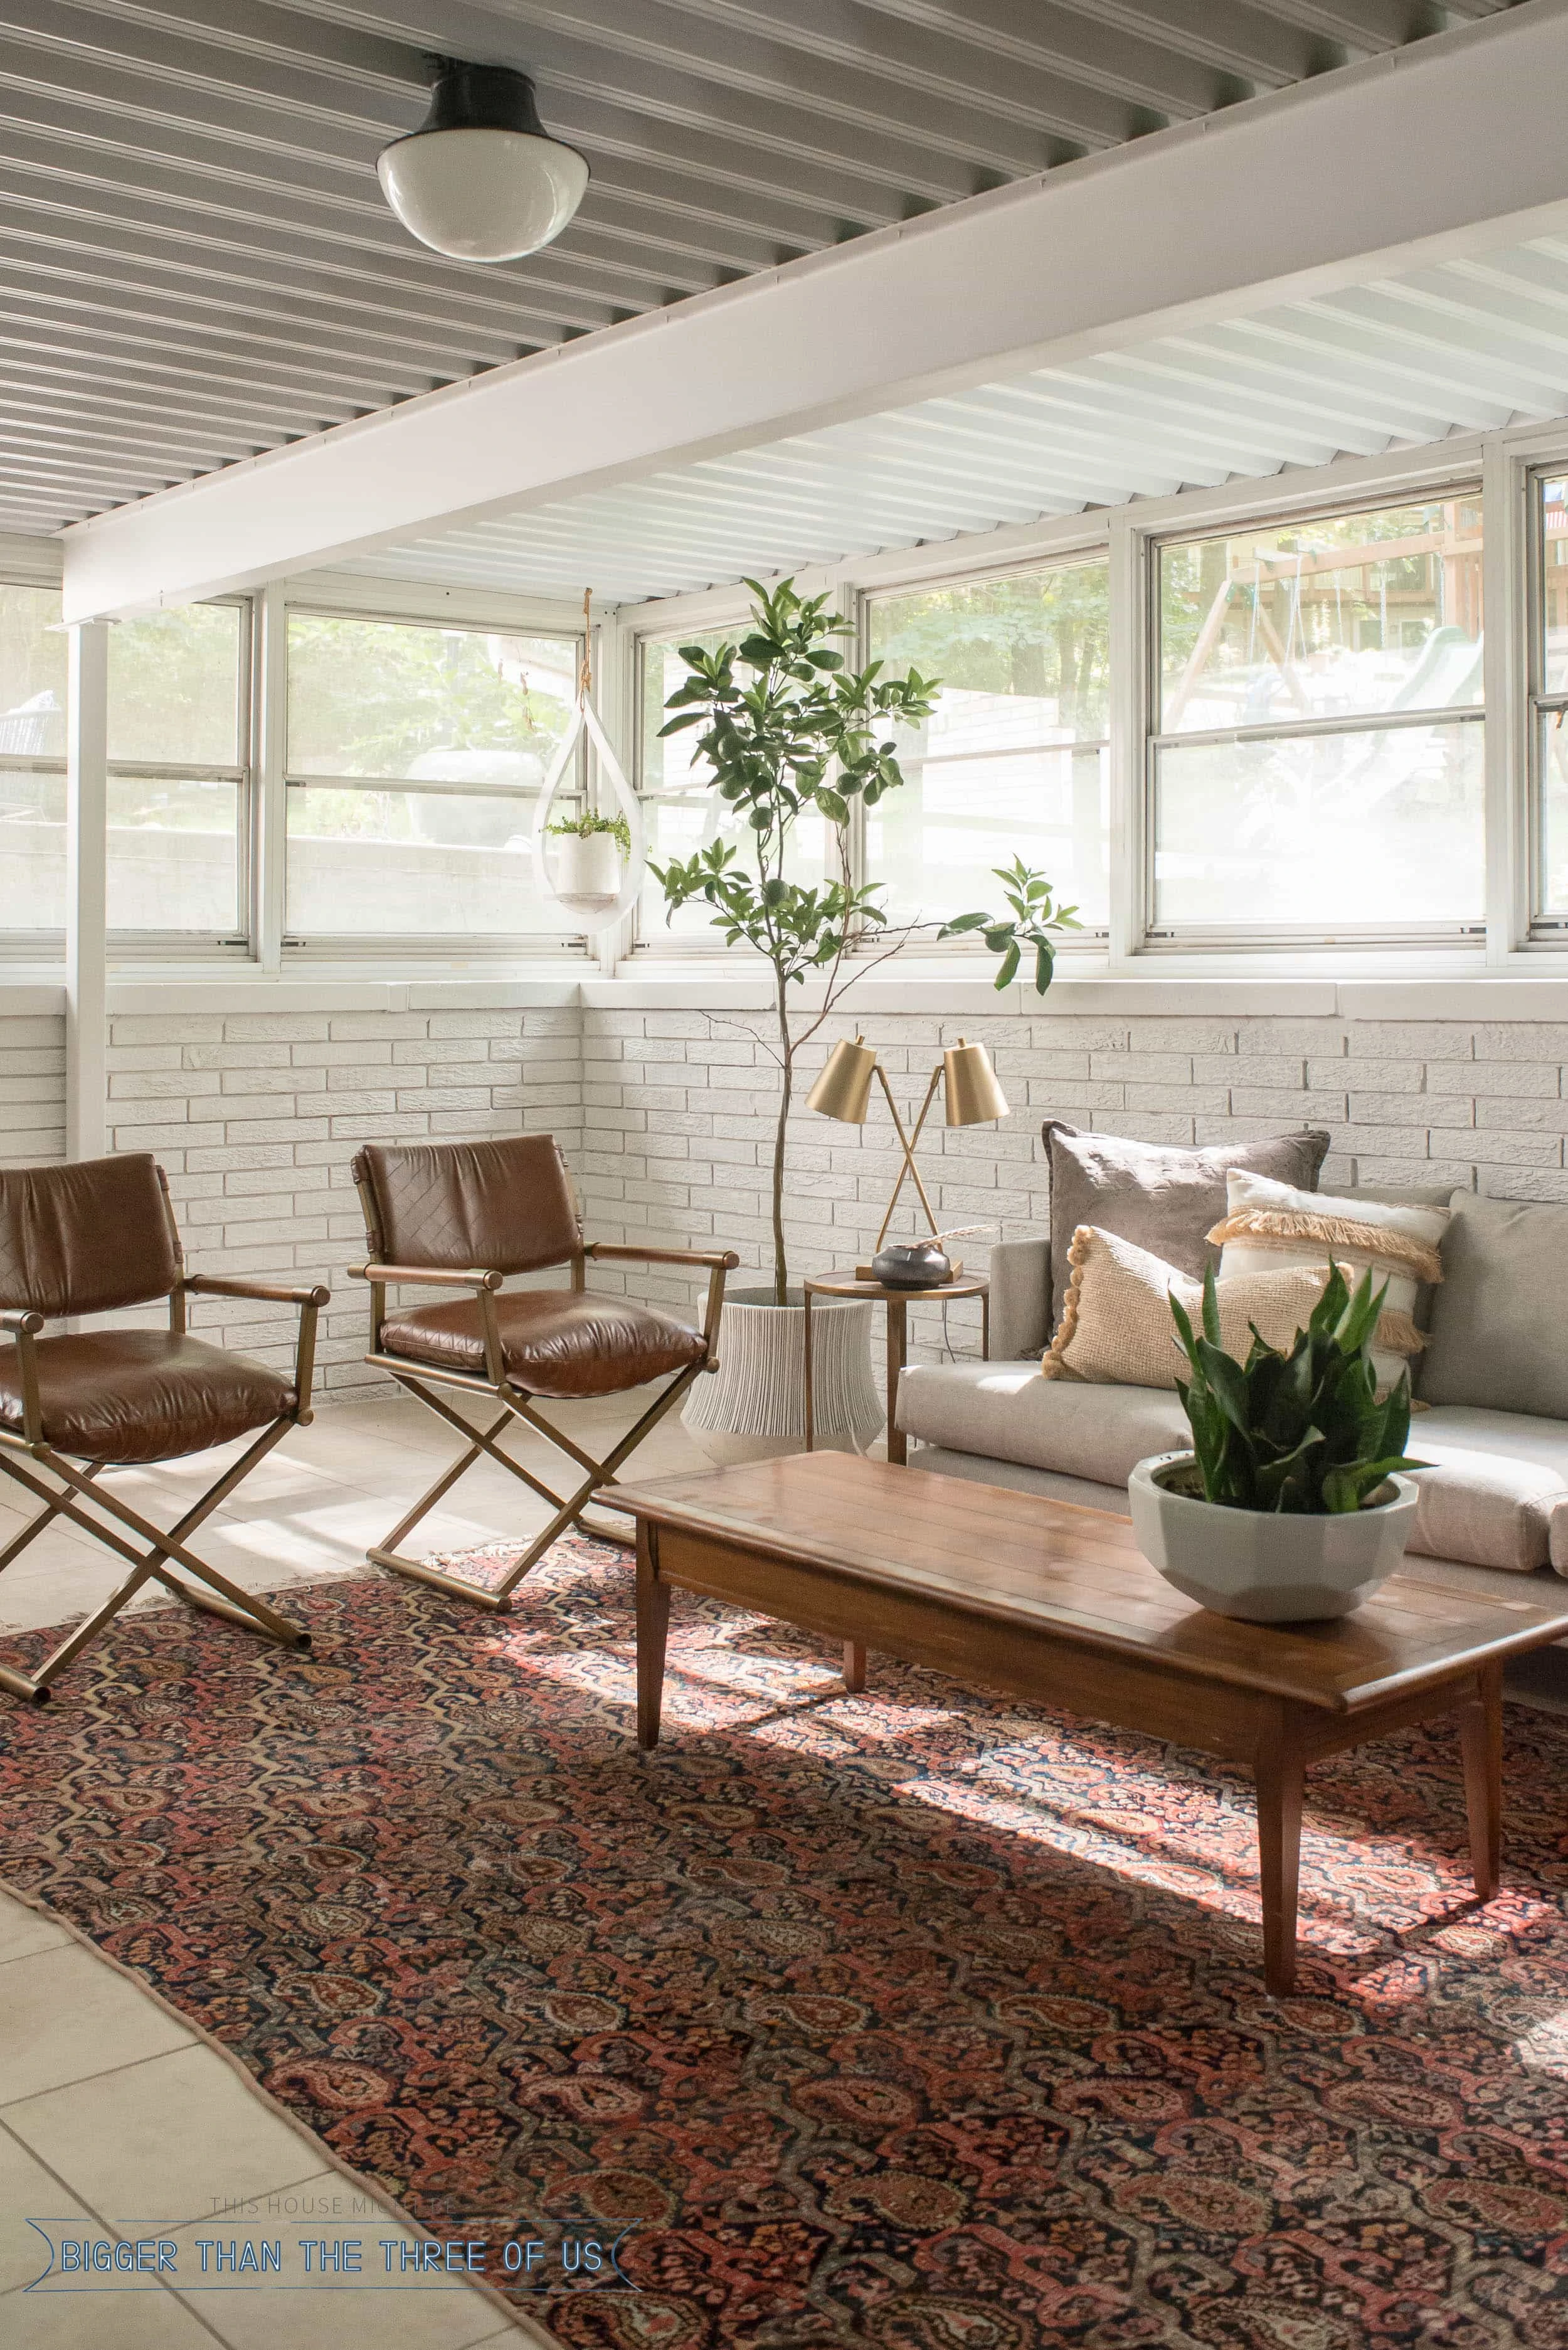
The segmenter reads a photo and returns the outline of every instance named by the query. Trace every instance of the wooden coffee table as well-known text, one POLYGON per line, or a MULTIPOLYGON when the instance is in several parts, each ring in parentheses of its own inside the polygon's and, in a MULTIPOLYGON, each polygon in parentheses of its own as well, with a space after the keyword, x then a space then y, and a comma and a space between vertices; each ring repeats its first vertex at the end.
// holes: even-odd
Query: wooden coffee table
POLYGON ((1501 1860, 1501 1680, 1505 1659, 1568 1636, 1568 1596, 1526 1583, 1516 1598, 1480 1598, 1401 1575, 1345 1619, 1290 1627, 1253 1626, 1210 1613, 1176 1593, 1141 1556, 1126 1519, 1019 1492, 832 1452, 617 1487, 616 1504, 637 1517, 638 1739, 645 1753, 658 1744, 670 1589, 686 1589, 787 1621, 845 1645, 846 1681, 860 1685, 866 1648, 1252 1766, 1257 1790, 1266 1982, 1279 1995, 1293 1987, 1303 1773, 1308 1763, 1437 1715, 1454 1714, 1461 1736, 1474 1883, 1482 1900, 1496 1892, 1501 1860))

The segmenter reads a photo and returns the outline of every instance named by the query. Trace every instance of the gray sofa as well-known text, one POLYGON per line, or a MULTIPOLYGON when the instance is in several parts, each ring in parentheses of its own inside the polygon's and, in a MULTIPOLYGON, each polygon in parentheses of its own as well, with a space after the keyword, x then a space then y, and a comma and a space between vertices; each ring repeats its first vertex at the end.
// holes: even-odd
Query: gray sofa
MULTIPOLYGON (((1430 1300, 1432 1339, 1417 1378, 1417 1398, 1430 1388, 1430 1402, 1412 1418, 1410 1451, 1434 1466, 1422 1473, 1412 1568, 1428 1579, 1516 1598, 1532 1576, 1556 1590, 1556 1575, 1568 1576, 1568 1348, 1556 1336, 1568 1324, 1568 1208, 1478 1200, 1472 1195, 1382 1193, 1376 1196, 1454 1201, 1457 1211, 1443 1250, 1446 1280, 1430 1300)), ((1179 1398, 1173 1390, 1045 1381, 1037 1367, 1050 1326, 1050 1243, 1044 1239, 1001 1243, 992 1252, 992 1360, 909 1365, 899 1384, 898 1423, 911 1441, 910 1467, 1017 1488, 1127 1515, 1127 1478, 1139 1458, 1185 1445, 1189 1437, 1179 1398)))

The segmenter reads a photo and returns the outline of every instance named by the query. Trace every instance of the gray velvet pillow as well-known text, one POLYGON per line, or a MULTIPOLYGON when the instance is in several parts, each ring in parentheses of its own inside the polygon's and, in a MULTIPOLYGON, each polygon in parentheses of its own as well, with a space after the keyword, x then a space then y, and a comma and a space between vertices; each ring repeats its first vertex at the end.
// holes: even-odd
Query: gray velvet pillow
POLYGON ((1042 1129, 1051 1165, 1052 1330, 1059 1321, 1069 1268, 1068 1254, 1074 1232, 1080 1224, 1091 1224, 1137 1244, 1195 1277, 1219 1254, 1207 1245, 1207 1232, 1227 1213, 1227 1170, 1243 1169, 1300 1189, 1314 1190, 1331 1138, 1325 1131, 1311 1129, 1263 1140, 1195 1148, 1147 1144, 1102 1133, 1086 1133, 1052 1119, 1042 1129))
POLYGON ((1418 1392, 1425 1401, 1568 1419, 1568 1349, 1563 1346, 1568 1307, 1568 1206, 1493 1200, 1459 1191, 1449 1195, 1453 1214, 1440 1248, 1445 1280, 1434 1292, 1430 1342, 1419 1363, 1418 1392))

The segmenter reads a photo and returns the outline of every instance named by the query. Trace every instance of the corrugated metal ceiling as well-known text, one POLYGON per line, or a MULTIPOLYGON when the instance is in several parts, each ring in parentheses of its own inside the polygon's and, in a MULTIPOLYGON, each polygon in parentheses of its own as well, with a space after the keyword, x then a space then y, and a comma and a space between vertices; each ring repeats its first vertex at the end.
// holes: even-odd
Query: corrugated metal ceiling
POLYGON ((854 556, 1302 466, 1568 411, 1568 239, 1545 239, 1506 252, 1383 280, 884 413, 385 550, 351 567, 362 572, 547 592, 579 592, 587 580, 605 598, 628 601, 854 556))
MULTIPOLYGON (((0 0, 0 528, 40 533, 498 363, 965 196, 1507 7, 1505 0, 0 0), (546 253, 496 268, 442 262, 410 241, 383 206, 373 173, 378 149, 423 112, 427 50, 522 66, 535 74, 545 122, 589 154, 595 179, 578 220, 546 253)), ((1199 478, 1201 446, 1154 414, 1116 468, 1103 432, 1080 432, 1078 391, 1040 380, 908 411, 932 452, 927 470, 877 469, 877 508, 856 525, 877 538, 933 535, 921 502, 956 463, 945 510, 966 528, 1045 489, 1046 510, 1112 489, 1136 456, 1138 479, 1199 478), (1035 452, 1028 494, 986 468, 1022 442, 1035 452)), ((636 493, 645 531, 662 503, 671 526, 639 578, 687 579, 680 536, 702 520, 702 577, 725 545, 723 508, 754 468, 777 503, 780 548, 821 536, 849 442, 826 433, 744 462, 738 489, 718 467, 694 467, 636 493)), ((1090 417, 1106 385, 1127 386, 1135 422, 1153 392, 1128 360, 1096 364, 1090 417)), ((572 526, 607 525, 618 506, 610 496, 562 508, 572 526)), ((552 523, 538 514, 507 528, 550 547, 552 523)), ((1292 442, 1314 437, 1298 400, 1288 421, 1292 442)), ((856 426, 862 452, 881 427, 856 426)))

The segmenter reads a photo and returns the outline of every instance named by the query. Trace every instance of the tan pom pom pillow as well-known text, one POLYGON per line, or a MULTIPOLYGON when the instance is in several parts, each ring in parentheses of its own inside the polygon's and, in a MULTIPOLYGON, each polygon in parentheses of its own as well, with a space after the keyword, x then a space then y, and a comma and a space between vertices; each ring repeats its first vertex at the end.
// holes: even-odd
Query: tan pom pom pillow
MULTIPOLYGON (((1199 1327, 1203 1284, 1130 1242, 1085 1224, 1075 1231, 1069 1254, 1071 1270, 1060 1325, 1041 1366, 1044 1378, 1172 1389, 1187 1368, 1169 1307, 1173 1293, 1199 1327)), ((1243 1362, 1251 1346, 1253 1323, 1267 1343, 1287 1352, 1327 1285, 1327 1267, 1283 1265, 1216 1280, 1222 1346, 1243 1362)))
POLYGON ((1324 1267, 1332 1254, 1353 1288, 1368 1270, 1376 1285, 1387 1284, 1376 1338, 1374 1362, 1380 1388, 1388 1387, 1427 1343, 1414 1318, 1418 1289, 1443 1280, 1439 1245, 1452 1216, 1448 1207, 1403 1205, 1309 1192, 1241 1170, 1228 1172, 1228 1215, 1207 1237, 1221 1248, 1220 1278, 1289 1265, 1324 1267))

